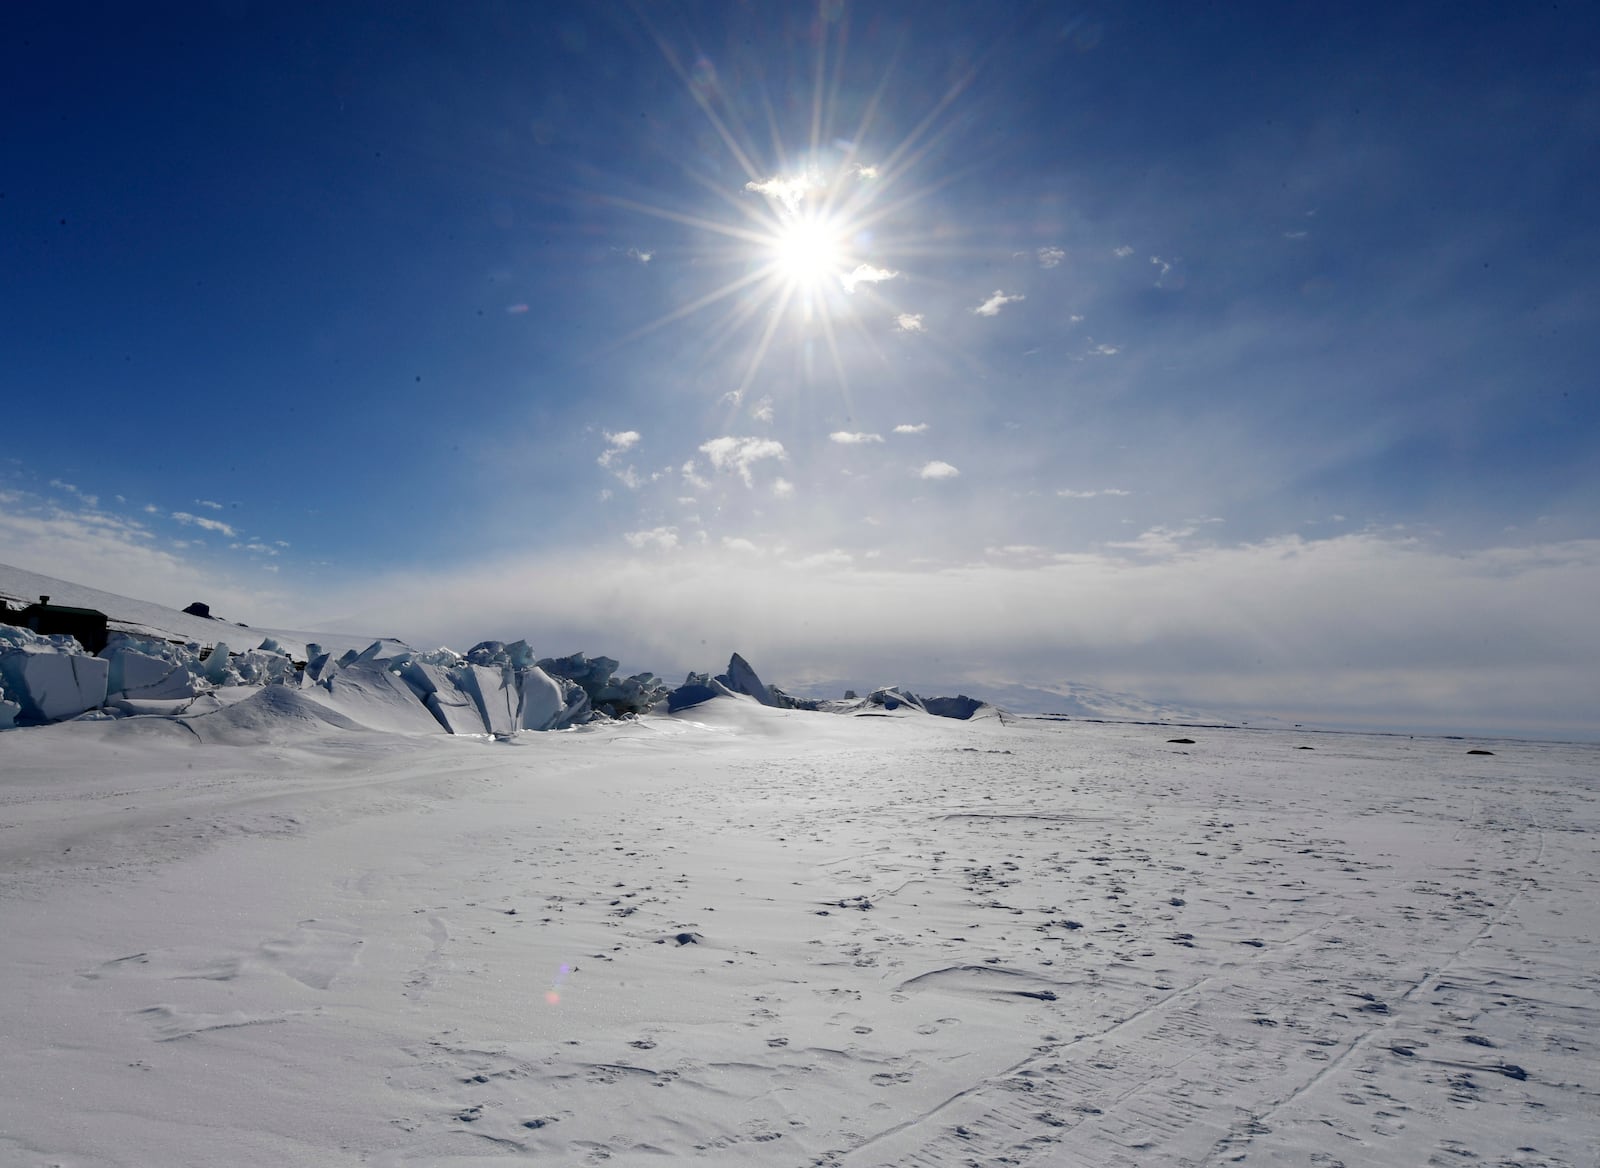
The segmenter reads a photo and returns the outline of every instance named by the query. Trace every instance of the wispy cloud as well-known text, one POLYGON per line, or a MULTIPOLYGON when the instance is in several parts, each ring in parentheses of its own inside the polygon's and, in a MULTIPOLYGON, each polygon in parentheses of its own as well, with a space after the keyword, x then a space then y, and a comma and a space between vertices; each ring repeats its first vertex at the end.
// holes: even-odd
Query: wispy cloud
POLYGON ((236 530, 230 525, 222 521, 180 511, 171 513, 170 518, 182 524, 194 526, 233 538, 237 535, 236 530))
POLYGON ((934 460, 925 464, 919 472, 919 477, 926 480, 949 479, 960 476, 960 471, 955 467, 947 462, 939 460, 934 460))
POLYGON ((223 504, 215 501, 203 499, 194 500, 196 505, 213 510, 223 510, 223 504))
POLYGON ((1113 249, 1113 254, 1119 258, 1128 258, 1134 254, 1134 248, 1128 245, 1124 245, 1113 249))
POLYGON ((698 474, 696 464, 693 458, 685 461, 680 469, 680 473, 685 483, 697 490, 703 490, 710 487, 710 481, 698 474))
MULTIPOLYGON (((234 582, 227 570, 176 554, 139 520, 86 507, 66 508, 36 495, 0 491, 0 543, 5 559, 29 570, 125 595, 178 607, 202 594, 216 606, 248 616, 252 624, 269 624, 284 616, 280 594, 253 591, 234 582)), ((298 627, 284 620, 279 627, 298 627)))
POLYGON ((607 447, 597 458, 597 465, 610 470, 631 489, 636 489, 643 481, 631 465, 619 471, 615 466, 618 457, 636 446, 641 441, 641 433, 631 430, 615 432, 604 432, 607 447))
POLYGON ((623 538, 632 547, 639 550, 650 548, 666 551, 675 548, 680 544, 677 527, 660 526, 655 528, 624 533, 623 538))
POLYGON ((813 175, 799 175, 790 177, 776 176, 764 180, 746 182, 745 190, 760 194, 784 205, 786 209, 792 212, 796 210, 799 203, 809 191, 817 188, 820 184, 813 175))
POLYGON ((988 299, 978 306, 972 309, 973 313, 981 316, 990 317, 995 317, 1006 304, 1017 302, 1027 298, 1021 293, 1009 294, 997 289, 988 299))
POLYGON ((857 163, 852 165, 851 169, 854 174, 861 179, 869 181, 876 179, 880 176, 880 171, 878 167, 869 165, 865 165, 857 163))
POLYGON ((764 397, 751 411, 751 418, 770 424, 774 419, 774 405, 771 397, 764 397))
POLYGON ((796 488, 792 482, 780 476, 774 479, 771 490, 774 496, 781 499, 786 499, 795 496, 796 488))
POLYGON ((90 508, 98 506, 99 500, 97 496, 82 491, 74 484, 57 479, 50 479, 49 486, 66 492, 75 496, 90 508))
POLYGON ((923 314, 901 313, 895 317, 896 330, 907 333, 921 333, 925 331, 923 314))
POLYGON ((784 561, 784 566, 791 569, 809 570, 838 568, 846 568, 854 564, 854 557, 841 549, 834 548, 830 550, 784 561))
POLYGON ((1058 247, 1052 246, 1038 249, 1036 254, 1039 265, 1043 268, 1049 269, 1059 266, 1065 258, 1066 254, 1064 250, 1058 247))
POLYGON ((897 434, 912 435, 925 433, 929 428, 929 424, 925 422, 912 424, 900 424, 895 426, 893 432, 897 434))
POLYGON ((736 471, 747 486, 753 485, 751 467, 757 462, 768 459, 786 460, 787 456, 782 443, 772 439, 749 437, 722 436, 707 441, 698 448, 701 453, 705 454, 718 471, 736 471))
POLYGON ((748 554, 760 554, 761 549, 754 542, 742 537, 731 537, 723 536, 720 541, 722 546, 728 550, 748 554))
POLYGON ((1107 547, 1131 551, 1143 556, 1156 557, 1170 557, 1185 547, 1185 541, 1196 534, 1196 528, 1192 526, 1177 528, 1157 526, 1145 531, 1133 540, 1108 542, 1107 547))
POLYGON ((1079 499, 1087 499, 1105 496, 1124 497, 1133 494, 1129 490, 1113 488, 1102 488, 1085 490, 1060 489, 1055 492, 1059 497, 1079 499))
POLYGON ((830 441, 837 444, 846 445, 857 445, 875 443, 882 443, 885 439, 879 434, 875 433, 836 431, 829 435, 830 441))
POLYGON ((845 291, 852 294, 859 283, 878 283, 896 278, 900 273, 893 270, 877 267, 864 263, 859 265, 851 272, 840 277, 841 283, 845 291))
POLYGON ((646 265, 653 259, 654 255, 653 251, 630 247, 625 252, 626 256, 642 265, 646 265))

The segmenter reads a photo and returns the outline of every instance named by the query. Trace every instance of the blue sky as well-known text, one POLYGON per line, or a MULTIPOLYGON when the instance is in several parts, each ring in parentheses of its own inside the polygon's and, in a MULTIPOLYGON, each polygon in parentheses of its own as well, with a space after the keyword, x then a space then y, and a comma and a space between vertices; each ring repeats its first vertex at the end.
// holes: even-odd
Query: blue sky
POLYGON ((777 680, 1093 680, 1212 708, 1372 722, 1580 729, 1600 725, 1600 639, 1589 598, 1600 593, 1599 77, 1595 23, 1576 7, 1524 11, 1500 5, 816 4, 269 4, 35 6, 3 16, 0 87, 8 118, 0 207, 1 560, 170 603, 205 597, 254 624, 352 622, 426 641, 529 636, 543 652, 601 651, 665 673, 744 651, 777 680))

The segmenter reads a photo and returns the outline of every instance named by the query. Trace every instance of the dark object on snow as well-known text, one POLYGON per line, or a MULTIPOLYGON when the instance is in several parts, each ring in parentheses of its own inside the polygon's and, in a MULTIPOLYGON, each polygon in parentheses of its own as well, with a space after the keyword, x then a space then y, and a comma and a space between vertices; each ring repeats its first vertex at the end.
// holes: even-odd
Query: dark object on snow
POLYGON ((186 614, 207 619, 213 619, 208 604, 196 601, 185 607, 182 611, 186 614))
POLYGON ((709 685, 691 680, 668 694, 668 713, 674 713, 695 706, 718 696, 721 691, 713 688, 709 685))
POLYGON ((1315 748, 1310 746, 1302 745, 1295 748, 1301 750, 1314 750, 1315 748))
POLYGON ((1196 744, 1194 739, 1183 737, 1166 740, 1170 744, 1196 744))
POLYGON ((962 694, 955 697, 939 697, 923 699, 923 705, 928 713, 938 716, 961 720, 969 720, 986 703, 962 694))
POLYGON ((1472 749, 1467 751, 1467 755, 1479 755, 1492 756, 1494 752, 1481 749, 1472 749))
POLYGON ((108 639, 107 616, 95 609, 50 604, 48 595, 42 595, 38 603, 26 606, 12 616, 16 625, 41 635, 68 635, 74 637, 84 649, 93 654, 97 654, 106 647, 108 639))

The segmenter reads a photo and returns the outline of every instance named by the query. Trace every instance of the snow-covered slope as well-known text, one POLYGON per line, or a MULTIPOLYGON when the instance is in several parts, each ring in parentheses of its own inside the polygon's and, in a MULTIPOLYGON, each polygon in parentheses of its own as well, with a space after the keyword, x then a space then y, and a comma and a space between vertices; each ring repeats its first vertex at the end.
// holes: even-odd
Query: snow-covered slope
POLYGON ((359 633, 321 633, 246 626, 227 620, 198 617, 155 603, 138 600, 0 563, 0 597, 15 606, 36 602, 41 595, 49 595, 52 604, 96 609, 107 615, 111 629, 164 640, 195 641, 207 646, 222 640, 235 650, 257 647, 269 635, 293 655, 304 660, 306 644, 317 643, 337 655, 351 649, 361 651, 380 639, 396 652, 403 645, 397 640, 359 633))

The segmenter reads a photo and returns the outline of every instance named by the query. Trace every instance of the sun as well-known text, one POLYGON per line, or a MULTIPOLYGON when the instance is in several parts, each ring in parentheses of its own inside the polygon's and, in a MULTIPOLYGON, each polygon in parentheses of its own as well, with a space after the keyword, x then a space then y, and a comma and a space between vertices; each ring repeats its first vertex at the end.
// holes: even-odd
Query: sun
POLYGON ((775 276, 797 291, 814 293, 839 278, 845 263, 844 241, 840 230, 823 216, 791 216, 780 222, 771 244, 771 260, 775 276))

